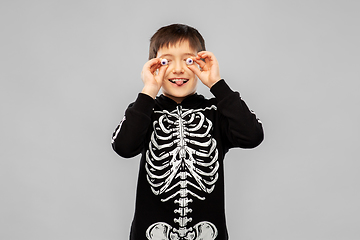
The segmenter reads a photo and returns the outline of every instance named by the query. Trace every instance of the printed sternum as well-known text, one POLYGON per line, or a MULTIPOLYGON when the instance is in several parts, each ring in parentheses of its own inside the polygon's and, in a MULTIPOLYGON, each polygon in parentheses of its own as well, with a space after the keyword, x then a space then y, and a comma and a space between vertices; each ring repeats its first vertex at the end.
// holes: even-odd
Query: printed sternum
MULTIPOLYGON (((180 217, 178 219, 174 219, 174 222, 180 223, 179 224, 180 229, 179 230, 185 227, 186 227, 187 223, 192 221, 192 218, 187 218, 187 214, 192 212, 192 208, 188 208, 188 203, 192 203, 192 199, 187 198, 188 194, 187 185, 187 174, 188 174, 185 170, 185 166, 186 152, 185 147, 186 145, 184 127, 184 119, 180 117, 178 120, 179 128, 179 135, 180 141, 178 142, 178 146, 180 149, 179 155, 181 163, 180 170, 180 171, 176 177, 180 177, 181 180, 179 181, 180 189, 179 199, 174 201, 174 202, 179 204, 179 209, 175 209, 174 212, 180 214, 180 217)), ((178 113, 178 116, 182 116, 182 107, 178 105, 177 109, 178 113)))

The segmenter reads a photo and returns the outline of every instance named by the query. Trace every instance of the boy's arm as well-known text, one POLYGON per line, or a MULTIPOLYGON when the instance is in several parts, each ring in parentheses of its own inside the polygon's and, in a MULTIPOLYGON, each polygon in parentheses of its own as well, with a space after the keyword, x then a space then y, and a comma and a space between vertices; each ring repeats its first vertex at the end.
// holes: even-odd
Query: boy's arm
POLYGON ((225 135, 229 142, 231 147, 253 148, 257 146, 262 142, 264 135, 262 125, 260 121, 252 111, 250 111, 245 102, 241 98, 239 93, 231 90, 224 80, 220 80, 212 86, 210 90, 214 95, 218 102, 218 110, 221 114, 221 121, 220 123, 222 131, 225 135))
POLYGON ((135 102, 129 105, 126 111, 123 119, 117 127, 114 132, 112 138, 112 146, 115 152, 121 156, 127 158, 133 157, 139 154, 142 150, 144 146, 149 127, 151 126, 151 116, 155 102, 153 98, 143 93, 139 93, 137 98, 135 102))
POLYGON ((240 98, 240 94, 231 90, 224 80, 220 80, 219 65, 215 55, 211 52, 203 51, 198 53, 198 55, 192 59, 199 65, 200 69, 193 65, 188 66, 210 90, 215 96, 218 102, 218 109, 222 116, 220 124, 221 129, 229 143, 230 147, 252 148, 258 146, 262 141, 264 136, 261 122, 256 117, 248 108, 244 101, 240 98))
POLYGON ((162 84, 162 80, 164 76, 167 66, 162 66, 159 58, 154 58, 145 63, 142 70, 141 75, 144 85, 142 92, 138 94, 138 97, 134 103, 130 105, 126 111, 123 119, 117 127, 112 138, 112 146, 115 152, 117 152, 120 156, 128 158, 135 156, 142 151, 148 130, 151 124, 151 116, 153 108, 156 105, 154 100, 162 84))

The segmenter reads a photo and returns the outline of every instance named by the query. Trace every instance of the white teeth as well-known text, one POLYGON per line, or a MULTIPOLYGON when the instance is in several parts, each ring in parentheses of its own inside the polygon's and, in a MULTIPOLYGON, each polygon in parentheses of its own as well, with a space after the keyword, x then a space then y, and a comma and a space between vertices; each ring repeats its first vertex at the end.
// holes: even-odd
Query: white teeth
POLYGON ((171 79, 169 80, 173 83, 177 83, 175 82, 180 81, 184 82, 184 83, 188 81, 188 79, 171 79))

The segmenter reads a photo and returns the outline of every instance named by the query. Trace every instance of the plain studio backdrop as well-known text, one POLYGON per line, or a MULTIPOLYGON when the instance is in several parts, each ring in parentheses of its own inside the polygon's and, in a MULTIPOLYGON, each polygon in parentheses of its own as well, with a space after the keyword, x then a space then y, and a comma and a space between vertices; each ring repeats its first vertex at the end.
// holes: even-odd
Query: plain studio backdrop
MULTIPOLYGON (((61 0, 2 0, 0 4, 0 104, 1 110, 0 123, 0 240, 106 240, 127 239, 134 210, 135 191, 140 156, 125 160, 115 154, 110 145, 111 135, 129 103, 135 100, 143 85, 140 75, 143 64, 147 61, 150 36, 160 27, 174 23, 185 23, 198 29, 205 38, 208 50, 213 52, 219 61, 221 75, 233 89, 239 91, 248 105, 264 123, 265 140, 259 147, 252 150, 232 149, 225 160, 227 221, 231 240, 360 240, 360 156, 359 152, 360 13, 360 0, 329 0, 179 1, 61 0)), ((200 85, 198 91, 208 97, 212 96, 207 88, 200 85)))

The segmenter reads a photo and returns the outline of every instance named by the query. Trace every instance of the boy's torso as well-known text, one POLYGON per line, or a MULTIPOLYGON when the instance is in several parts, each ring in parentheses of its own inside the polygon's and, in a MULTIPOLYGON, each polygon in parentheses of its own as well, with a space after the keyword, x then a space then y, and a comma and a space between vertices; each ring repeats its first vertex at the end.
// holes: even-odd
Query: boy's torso
POLYGON ((186 99, 180 105, 163 96, 157 98, 152 117, 152 125, 149 130, 147 145, 143 150, 139 174, 135 215, 131 234, 133 239, 159 239, 227 239, 224 208, 224 185, 223 160, 226 150, 222 142, 219 118, 215 99, 206 100, 202 95, 193 95, 186 99))

